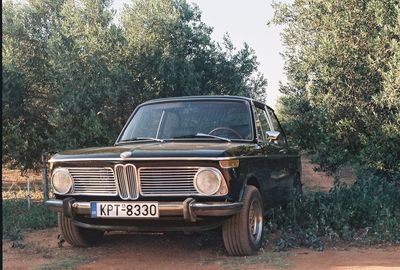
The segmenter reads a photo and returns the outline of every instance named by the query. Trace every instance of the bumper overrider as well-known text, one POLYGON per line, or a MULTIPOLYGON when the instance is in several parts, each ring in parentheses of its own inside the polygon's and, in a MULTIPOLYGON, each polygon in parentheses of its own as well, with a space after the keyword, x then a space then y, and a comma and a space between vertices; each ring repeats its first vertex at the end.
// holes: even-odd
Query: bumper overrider
MULTIPOLYGON (((159 213, 160 217, 183 217, 184 221, 191 222, 196 222, 199 217, 226 217, 234 215, 240 211, 243 205, 243 202, 197 202, 192 198, 188 198, 182 202, 158 202, 159 206, 159 213)), ((67 198, 62 200, 58 199, 50 199, 45 202, 46 206, 51 210, 55 212, 60 212, 73 219, 76 215, 85 215, 87 216, 91 214, 90 202, 77 201, 73 198, 67 198)))

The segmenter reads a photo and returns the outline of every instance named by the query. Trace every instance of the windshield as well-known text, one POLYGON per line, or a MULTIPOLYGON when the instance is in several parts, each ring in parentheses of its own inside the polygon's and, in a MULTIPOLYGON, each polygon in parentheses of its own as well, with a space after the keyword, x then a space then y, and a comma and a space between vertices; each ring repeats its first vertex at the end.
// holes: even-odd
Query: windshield
POLYGON ((203 100, 201 101, 182 101, 158 103, 141 106, 136 112, 130 121, 120 138, 119 142, 127 142, 139 140, 152 140, 156 141, 170 139, 208 139, 225 141, 236 140, 252 140, 251 112, 248 103, 243 101, 217 101, 203 100))

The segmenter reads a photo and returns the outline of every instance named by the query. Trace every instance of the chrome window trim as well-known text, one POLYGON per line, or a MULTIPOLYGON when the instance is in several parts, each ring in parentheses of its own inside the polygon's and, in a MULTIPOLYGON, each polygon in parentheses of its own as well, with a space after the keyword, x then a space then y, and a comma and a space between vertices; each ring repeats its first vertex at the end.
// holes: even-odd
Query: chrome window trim
MULTIPOLYGON (((255 108, 255 112, 257 119, 260 124, 261 134, 262 138, 260 139, 263 143, 264 142, 266 141, 265 134, 264 136, 265 132, 263 128, 262 123, 257 112, 257 108, 258 109, 263 111, 263 109, 256 107, 255 108)), ((267 121, 268 123, 268 118, 267 121)), ((257 130, 257 125, 256 128, 257 130)))
POLYGON ((284 144, 287 148, 288 146, 288 144, 286 135, 280 123, 278 118, 276 116, 275 112, 270 107, 269 109, 266 105, 266 110, 270 118, 272 128, 274 132, 275 130, 272 123, 272 117, 277 120, 278 127, 281 131, 282 135, 284 138, 284 144), (271 115, 271 111, 272 113, 274 115, 271 115))
POLYGON ((268 110, 268 108, 269 107, 265 106, 264 111, 267 117, 267 121, 268 121, 270 127, 270 131, 275 131, 274 126, 273 127, 271 116, 268 110))
POLYGON ((252 111, 252 107, 253 101, 249 102, 248 101, 246 102, 249 110, 250 116, 251 125, 251 129, 252 135, 250 140, 245 140, 248 141, 254 142, 254 141, 256 138, 256 134, 254 132, 255 123, 253 118, 252 111))

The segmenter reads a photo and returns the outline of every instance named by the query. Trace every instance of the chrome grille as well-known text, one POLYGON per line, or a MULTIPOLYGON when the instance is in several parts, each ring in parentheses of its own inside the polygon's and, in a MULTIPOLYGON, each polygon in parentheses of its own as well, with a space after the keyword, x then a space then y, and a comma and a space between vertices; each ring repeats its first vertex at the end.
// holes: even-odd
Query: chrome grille
POLYGON ((142 196, 157 196, 180 195, 195 195, 199 194, 195 188, 193 182, 194 177, 199 169, 199 167, 144 167, 139 169, 139 173, 141 192, 142 196))
POLYGON ((136 178, 136 169, 134 165, 130 164, 122 165, 123 164, 119 164, 115 166, 115 173, 118 186, 118 191, 121 198, 125 200, 130 199, 137 199, 139 195, 138 190, 136 178))
POLYGON ((112 168, 100 167, 79 167, 75 168, 67 168, 70 174, 73 179, 74 185, 73 190, 73 194, 78 195, 94 195, 113 196, 117 195, 117 192, 112 168))

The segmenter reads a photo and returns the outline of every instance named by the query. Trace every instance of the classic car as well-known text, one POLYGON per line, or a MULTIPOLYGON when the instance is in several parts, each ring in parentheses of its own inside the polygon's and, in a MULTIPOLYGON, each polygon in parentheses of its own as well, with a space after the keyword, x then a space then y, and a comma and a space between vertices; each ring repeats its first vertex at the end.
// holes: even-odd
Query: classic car
POLYGON ((143 103, 134 110, 113 146, 64 151, 55 155, 49 160, 54 197, 45 203, 52 210, 58 212, 58 222, 62 237, 73 246, 95 245, 101 239, 105 231, 181 231, 185 232, 209 230, 222 227, 222 238, 228 254, 238 256, 255 254, 262 244, 264 215, 268 209, 286 202, 292 189, 301 190, 301 170, 299 153, 288 147, 285 135, 273 110, 264 104, 250 98, 230 96, 201 96, 158 99, 143 103))

